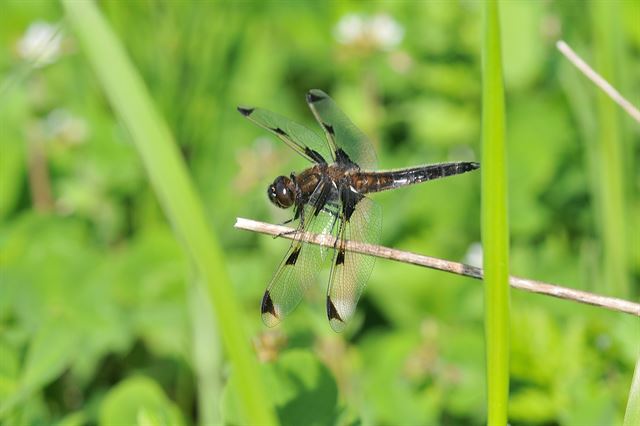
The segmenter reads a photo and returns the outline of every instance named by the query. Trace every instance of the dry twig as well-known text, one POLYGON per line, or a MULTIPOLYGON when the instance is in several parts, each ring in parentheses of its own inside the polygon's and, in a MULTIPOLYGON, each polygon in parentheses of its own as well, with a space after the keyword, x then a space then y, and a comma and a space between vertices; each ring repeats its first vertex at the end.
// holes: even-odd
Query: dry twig
MULTIPOLYGON (((640 304, 621 299, 599 295, 542 282, 516 277, 510 277, 509 282, 511 287, 527 291, 605 308, 611 310, 640 316, 640 304)), ((478 279, 482 279, 483 273, 481 268, 457 262, 449 261, 385 247, 350 241, 346 245, 346 250, 430 268, 478 279)), ((237 217, 235 227, 241 229, 292 239, 296 237, 296 232, 291 228, 237 217)), ((304 241, 319 245, 332 246, 336 240, 334 236, 306 233, 302 237, 304 241)))
POLYGON ((569 47, 564 41, 560 40, 556 44, 557 49, 586 76, 595 84, 600 88, 615 102, 621 107, 633 118, 640 123, 640 111, 617 91, 617 90, 596 72, 569 47))

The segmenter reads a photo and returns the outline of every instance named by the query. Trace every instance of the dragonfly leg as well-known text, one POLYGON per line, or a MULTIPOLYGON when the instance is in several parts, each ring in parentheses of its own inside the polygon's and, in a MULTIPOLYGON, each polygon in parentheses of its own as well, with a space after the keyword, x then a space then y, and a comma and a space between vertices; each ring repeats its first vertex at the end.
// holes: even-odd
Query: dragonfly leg
POLYGON ((278 224, 281 226, 283 226, 292 222, 297 218, 293 217, 280 223, 278 224))
POLYGON ((298 209, 294 217, 283 222, 281 225, 284 225, 290 223, 295 220, 299 218, 300 220, 299 225, 297 229, 292 229, 287 231, 281 232, 273 236, 274 239, 280 237, 287 235, 293 234, 304 228, 304 209, 298 209))
POLYGON ((299 231, 296 229, 292 229, 287 231, 281 232, 273 236, 273 240, 274 239, 284 236, 297 233, 299 231))
MULTIPOLYGON (((278 233, 279 234, 273 235, 274 240, 275 239, 286 235, 297 233, 295 232, 298 232, 298 229, 290 229, 290 230, 278 233)), ((289 223, 293 221, 295 219, 290 219, 286 221, 280 224, 280 225, 284 225, 289 223)))

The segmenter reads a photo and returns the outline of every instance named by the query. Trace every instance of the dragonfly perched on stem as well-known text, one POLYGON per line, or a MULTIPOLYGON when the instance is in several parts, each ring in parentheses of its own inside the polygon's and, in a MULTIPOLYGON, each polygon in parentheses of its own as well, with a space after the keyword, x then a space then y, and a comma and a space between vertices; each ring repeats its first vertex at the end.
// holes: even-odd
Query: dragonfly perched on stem
POLYGON ((319 89, 308 91, 306 98, 308 105, 326 135, 324 139, 309 129, 277 114, 259 108, 237 107, 240 113, 261 127, 271 132, 301 156, 314 164, 300 173, 277 177, 267 190, 269 200, 278 207, 285 209, 293 207, 294 218, 298 223, 292 243, 264 293, 261 306, 262 318, 266 326, 275 326, 296 307, 329 254, 332 261, 326 301, 326 311, 331 327, 336 331, 342 331, 352 316, 374 265, 374 258, 345 250, 346 241, 351 240, 378 245, 381 228, 381 208, 367 194, 388 190, 470 171, 477 169, 480 165, 475 162, 456 162, 426 165, 383 171, 376 170, 377 162, 375 152, 367 137, 355 126, 328 95, 319 89), (328 234, 336 237, 332 247, 308 244, 301 239, 305 232, 328 234))

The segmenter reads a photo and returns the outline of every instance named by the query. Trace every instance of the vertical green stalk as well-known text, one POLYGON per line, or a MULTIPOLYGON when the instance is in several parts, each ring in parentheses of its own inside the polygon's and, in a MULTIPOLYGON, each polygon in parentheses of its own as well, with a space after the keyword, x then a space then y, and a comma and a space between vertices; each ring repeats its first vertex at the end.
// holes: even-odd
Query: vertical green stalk
POLYGON ((215 322, 211 308, 204 290, 204 285, 191 286, 188 292, 189 300, 189 312, 191 317, 193 346, 192 344, 193 365, 197 382, 197 395, 199 424, 203 426, 222 424, 222 415, 220 411, 220 404, 211 401, 220 401, 222 394, 222 383, 221 372, 223 361, 223 356, 219 341, 219 337, 216 332, 218 327, 211 327, 215 322))
POLYGON ((640 356, 637 361, 630 389, 628 401, 624 418, 623 426, 631 426, 640 424, 640 356))
MULTIPOLYGON (((203 285, 203 292, 212 306, 224 348, 238 383, 238 395, 246 424, 265 425, 278 423, 273 410, 268 404, 269 398, 264 387, 256 359, 252 352, 249 339, 243 328, 243 319, 228 277, 221 252, 213 234, 207 225, 202 205, 189 178, 185 163, 182 159, 168 127, 156 110, 140 76, 136 72, 123 47, 92 1, 62 0, 71 26, 75 31, 111 105, 132 135, 132 140, 140 155, 154 190, 176 234, 191 258, 201 281, 197 279, 191 281, 192 285, 203 285)), ((219 401, 205 401, 209 404, 219 404, 219 401)))
POLYGON ((509 382, 509 289, 508 285, 509 267, 508 253, 507 180, 505 134, 505 112, 501 52, 499 11, 497 0, 487 0, 484 4, 484 33, 482 50, 482 160, 481 164, 482 220, 482 239, 484 256, 485 322, 487 372, 488 425, 506 425, 507 417, 509 382))
MULTIPOLYGON (((595 171, 598 176, 598 188, 599 196, 595 198, 601 202, 599 225, 603 246, 603 254, 606 289, 608 293, 624 298, 629 297, 630 289, 627 273, 627 252, 625 228, 627 224, 624 212, 624 172, 625 166, 622 155, 622 131, 618 107, 604 92, 594 87, 593 90, 597 92, 597 121, 599 126, 596 148, 599 170, 595 171)), ((610 83, 615 87, 619 87, 616 75, 616 34, 619 24, 618 2, 591 1, 591 11, 594 39, 594 68, 610 83)))

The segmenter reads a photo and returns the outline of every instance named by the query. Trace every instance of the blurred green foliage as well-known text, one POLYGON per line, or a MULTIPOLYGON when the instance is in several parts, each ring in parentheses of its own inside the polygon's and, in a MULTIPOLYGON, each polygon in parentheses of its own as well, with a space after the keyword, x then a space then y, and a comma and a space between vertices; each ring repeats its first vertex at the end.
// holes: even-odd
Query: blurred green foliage
MULTIPOLYGON (((316 87, 327 91, 374 141, 382 168, 479 157, 480 91, 480 5, 476 2, 380 2, 376 3, 103 1, 98 4, 122 40, 174 134, 206 206, 209 221, 222 243, 236 292, 246 312, 244 327, 253 335, 273 401, 284 424, 483 424, 485 416, 485 397, 482 289, 469 279, 379 260, 353 323, 342 336, 329 331, 322 304, 325 276, 281 328, 267 331, 260 321, 258 302, 287 243, 232 229, 235 216, 279 222, 289 217, 268 204, 264 189, 275 176, 305 167, 293 152, 236 114, 236 104, 257 104, 316 128, 303 100, 306 90, 316 87), (397 24, 358 34, 356 22, 370 22, 378 13, 391 17, 397 24)), ((219 405, 226 423, 241 421, 229 388, 234 386, 233 370, 201 371, 195 367, 194 314, 185 282, 192 279, 190 266, 159 207, 126 130, 114 117, 56 2, 6 0, 0 20, 0 420, 7 424, 181 424, 199 423, 209 405, 219 405), (220 402, 199 399, 203 384, 213 381, 225 388, 220 402), (53 47, 34 57, 33 38, 43 34, 53 47)), ((506 89, 512 274, 603 293, 618 287, 606 282, 599 189, 598 158, 593 135, 599 131, 594 88, 554 50, 554 41, 562 37, 592 64, 593 24, 581 2, 505 2, 501 10, 506 89)), ((640 344, 640 326, 637 319, 535 295, 512 293, 510 423, 515 424, 620 424, 640 344)), ((479 176, 470 174, 376 196, 383 207, 383 244, 454 260, 477 261, 479 234, 479 176)), ((638 2, 619 1, 617 54, 620 91, 633 101, 640 98, 640 13, 638 2)), ((626 229, 640 229, 639 127, 621 114, 616 117, 622 139, 626 229)), ((630 232, 624 272, 631 283, 627 297, 639 299, 640 253, 636 231, 630 232)))

